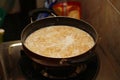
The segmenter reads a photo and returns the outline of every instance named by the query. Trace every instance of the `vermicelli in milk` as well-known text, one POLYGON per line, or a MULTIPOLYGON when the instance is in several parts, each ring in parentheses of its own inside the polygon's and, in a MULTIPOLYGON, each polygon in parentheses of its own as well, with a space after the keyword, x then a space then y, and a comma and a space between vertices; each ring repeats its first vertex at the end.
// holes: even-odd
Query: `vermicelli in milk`
POLYGON ((57 58, 66 58, 76 56, 84 53, 93 47, 95 43, 92 37, 86 32, 80 29, 70 26, 58 25, 60 26, 50 26, 43 28, 40 29, 36 31, 29 35, 25 41, 25 46, 33 52, 40 55, 48 57, 57 58))

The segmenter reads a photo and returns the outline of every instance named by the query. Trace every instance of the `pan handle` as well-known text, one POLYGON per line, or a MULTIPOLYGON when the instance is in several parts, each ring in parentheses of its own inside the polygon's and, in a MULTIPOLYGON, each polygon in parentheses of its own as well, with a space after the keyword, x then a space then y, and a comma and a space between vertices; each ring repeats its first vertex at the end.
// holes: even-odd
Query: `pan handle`
POLYGON ((54 13, 54 11, 53 10, 46 8, 38 8, 36 9, 35 9, 29 12, 28 14, 30 18, 31 23, 33 23, 34 22, 33 17, 35 15, 37 15, 41 13, 46 13, 54 17, 58 16, 54 13))

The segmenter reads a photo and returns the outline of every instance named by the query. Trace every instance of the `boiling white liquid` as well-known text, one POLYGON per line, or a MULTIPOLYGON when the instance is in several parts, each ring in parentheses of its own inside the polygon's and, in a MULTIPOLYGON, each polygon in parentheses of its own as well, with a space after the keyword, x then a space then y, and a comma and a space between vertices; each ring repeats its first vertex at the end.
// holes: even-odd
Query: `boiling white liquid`
POLYGON ((33 52, 40 55, 48 57, 57 58, 66 58, 76 56, 84 53, 93 47, 95 43, 92 37, 86 32, 80 29, 73 27, 69 26, 65 26, 62 25, 58 26, 51 26, 44 28, 42 28, 34 32, 30 35, 29 35, 25 41, 25 43, 26 47, 32 51, 33 52))

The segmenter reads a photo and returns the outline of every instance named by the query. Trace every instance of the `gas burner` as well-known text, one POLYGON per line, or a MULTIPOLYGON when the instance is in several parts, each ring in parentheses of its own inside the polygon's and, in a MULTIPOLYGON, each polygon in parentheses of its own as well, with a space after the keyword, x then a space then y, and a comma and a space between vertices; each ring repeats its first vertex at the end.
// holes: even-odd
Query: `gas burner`
POLYGON ((53 70, 50 72, 47 69, 44 69, 41 71, 41 73, 43 76, 47 77, 47 78, 54 79, 58 80, 59 79, 59 80, 63 80, 63 79, 65 80, 65 79, 68 79, 68 78, 70 79, 76 77, 78 75, 86 69, 86 65, 84 64, 75 67, 75 69, 73 68, 72 72, 71 71, 67 71, 67 73, 66 73, 66 71, 62 71, 56 74, 55 72, 57 71, 54 72, 54 70, 53 70), (68 74, 68 72, 71 72, 68 74), (67 74, 66 76, 65 74, 67 74), (54 74, 53 73, 54 73, 54 74), (62 75, 61 75, 62 74, 62 75))
MULTIPOLYGON (((62 80, 60 79, 65 80, 94 80, 98 72, 100 64, 99 66, 99 59, 97 55, 97 54, 92 57, 89 61, 89 62, 84 63, 81 65, 76 66, 70 74, 66 76, 67 75, 63 76, 56 76, 56 72, 53 71, 48 69, 49 68, 44 67, 37 63, 33 61, 25 54, 23 50, 21 50, 21 58, 19 59, 20 67, 22 71, 22 72, 26 78, 28 80, 62 80)), ((64 75, 64 73, 68 72, 66 71, 61 71, 60 73, 64 75)))

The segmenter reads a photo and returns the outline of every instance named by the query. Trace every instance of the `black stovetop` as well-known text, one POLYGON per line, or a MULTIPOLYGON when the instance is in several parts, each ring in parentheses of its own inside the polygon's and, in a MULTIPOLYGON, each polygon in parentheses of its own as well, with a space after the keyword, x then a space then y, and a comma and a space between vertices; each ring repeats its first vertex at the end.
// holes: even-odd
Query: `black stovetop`
MULTIPOLYGON (((51 74, 47 74, 47 76, 41 73, 44 71, 42 67, 37 68, 33 66, 38 63, 33 62, 24 52, 22 49, 21 44, 18 40, 17 42, 12 42, 7 44, 5 48, 5 45, 4 48, 5 50, 0 53, 0 54, 2 57, 2 66, 4 67, 3 70, 4 75, 3 80, 95 80, 96 77, 98 73, 100 66, 99 58, 98 57, 96 53, 92 59, 91 58, 89 62, 83 64, 78 66, 78 68, 76 68, 75 72, 74 72, 67 76, 59 76, 61 77, 55 76, 51 76, 51 74)), ((63 74, 65 73, 64 71, 63 74)))
MULTIPOLYGON (((18 62, 19 65, 22 72, 26 79, 27 80, 40 80, 38 79, 43 80, 59 80, 57 79, 62 80, 60 79, 65 80, 95 80, 95 78, 98 72, 99 68, 99 60, 97 55, 95 55, 89 60, 90 61, 83 64, 77 66, 77 68, 76 70, 75 68, 75 72, 73 72, 67 76, 60 76, 61 77, 57 76, 59 77, 50 76, 52 74, 47 74, 49 75, 47 76, 45 76, 43 75, 48 73, 44 72, 47 71, 46 68, 45 68, 34 62, 30 59, 28 57, 24 52, 22 49, 20 52, 21 56, 18 62), (79 67, 79 70, 77 70, 78 69, 79 67)), ((64 70, 61 74, 64 74, 65 72, 64 70)), ((60 73, 58 73, 59 75, 60 75, 60 73)))

